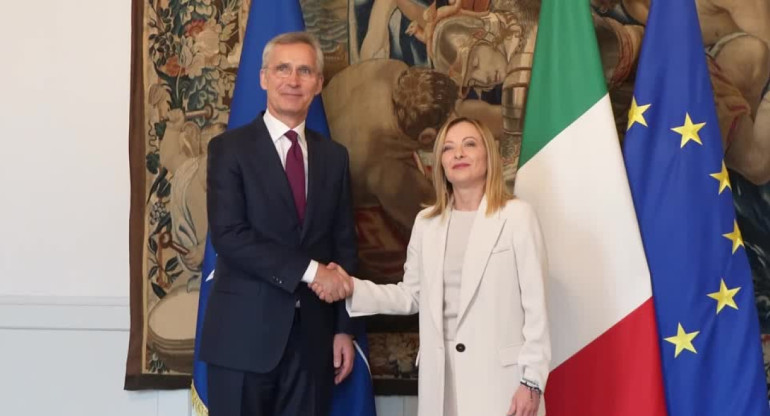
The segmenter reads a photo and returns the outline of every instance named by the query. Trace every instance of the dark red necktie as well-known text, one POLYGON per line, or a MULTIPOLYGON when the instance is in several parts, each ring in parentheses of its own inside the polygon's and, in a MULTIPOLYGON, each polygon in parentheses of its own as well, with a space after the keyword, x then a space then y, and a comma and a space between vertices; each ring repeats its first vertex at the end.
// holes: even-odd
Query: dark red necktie
POLYGON ((300 223, 304 221, 306 203, 305 182, 305 171, 302 151, 298 139, 298 133, 292 130, 288 130, 285 135, 291 142, 291 146, 286 156, 285 171, 290 184, 294 200, 300 223))

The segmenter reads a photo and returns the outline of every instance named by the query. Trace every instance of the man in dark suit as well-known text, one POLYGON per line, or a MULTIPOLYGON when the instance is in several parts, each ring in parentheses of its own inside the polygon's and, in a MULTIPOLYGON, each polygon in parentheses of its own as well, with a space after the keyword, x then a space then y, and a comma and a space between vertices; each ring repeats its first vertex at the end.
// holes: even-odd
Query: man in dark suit
POLYGON ((311 100, 322 88, 323 55, 317 40, 310 34, 297 32, 280 35, 266 45, 260 74, 261 86, 267 93, 267 111, 246 126, 226 132, 210 141, 208 152, 208 216, 212 241, 218 255, 213 289, 210 296, 203 327, 200 355, 208 365, 209 411, 212 416, 327 416, 333 384, 341 382, 351 371, 354 357, 349 318, 341 300, 351 292, 350 281, 331 262, 355 271, 357 255, 349 181, 349 159, 344 147, 304 127, 311 100), (324 300, 319 299, 309 287, 310 283, 324 292, 324 300))

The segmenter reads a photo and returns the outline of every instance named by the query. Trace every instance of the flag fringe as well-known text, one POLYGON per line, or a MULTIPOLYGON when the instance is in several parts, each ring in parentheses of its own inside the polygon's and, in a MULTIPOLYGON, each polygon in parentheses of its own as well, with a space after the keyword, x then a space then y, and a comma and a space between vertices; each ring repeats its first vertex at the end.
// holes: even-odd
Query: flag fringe
POLYGON ((191 402, 193 410, 195 416, 209 416, 209 413, 207 407, 203 402, 200 397, 198 393, 194 383, 191 383, 191 402))

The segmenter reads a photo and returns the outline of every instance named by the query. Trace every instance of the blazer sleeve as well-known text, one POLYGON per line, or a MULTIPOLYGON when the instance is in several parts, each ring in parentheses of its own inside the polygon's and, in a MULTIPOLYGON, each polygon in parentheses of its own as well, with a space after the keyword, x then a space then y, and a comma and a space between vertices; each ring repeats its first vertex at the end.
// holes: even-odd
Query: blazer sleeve
POLYGON ((421 263, 422 238, 424 225, 424 221, 421 217, 422 211, 415 222, 407 249, 407 256, 404 268, 404 273, 402 281, 396 284, 379 285, 367 280, 354 278, 354 286, 353 295, 346 300, 346 307, 351 316, 364 316, 376 314, 403 315, 408 315, 417 313, 419 309, 420 285, 422 270, 421 263))
POLYGON ((528 204, 517 201, 522 209, 516 210, 518 214, 515 218, 513 245, 515 253, 517 271, 521 294, 521 301, 524 313, 523 335, 524 343, 518 357, 518 363, 522 371, 522 378, 537 385, 543 390, 547 380, 551 355, 551 350, 544 283, 547 276, 547 256, 540 226, 534 211, 528 204))
POLYGON ((310 258, 302 252, 273 242, 261 236, 259 232, 251 226, 247 218, 242 173, 237 156, 237 150, 229 140, 234 137, 217 136, 208 145, 207 201, 209 228, 213 244, 219 256, 251 278, 263 280, 293 294, 310 262, 310 258))

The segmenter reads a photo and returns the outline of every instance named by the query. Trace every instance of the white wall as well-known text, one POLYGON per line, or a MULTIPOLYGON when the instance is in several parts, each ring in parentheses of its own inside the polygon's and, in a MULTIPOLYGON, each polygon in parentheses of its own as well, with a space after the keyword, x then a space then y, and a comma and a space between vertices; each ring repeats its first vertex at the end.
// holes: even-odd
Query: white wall
POLYGON ((4 22, 0 27, 3 51, 0 75, 3 84, 0 102, 0 122, 3 145, 0 173, 2 238, 0 245, 0 295, 125 296, 128 289, 128 238, 129 178, 127 152, 130 54, 130 1, 83 0, 72 2, 44 0, 32 2, 3 1, 4 22))
MULTIPOLYGON (((0 153, 0 342, 0 413, 21 416, 52 415, 100 416, 105 415, 189 415, 188 392, 126 392, 122 390, 128 337, 128 224, 129 206, 128 133, 130 61, 130 1, 77 0, 73 2, 43 0, 34 2, 3 2, 4 17, 0 30, 3 47, 0 62, 0 122, 2 146, 0 153)), ((377 399, 379 416, 407 416, 416 414, 415 398, 387 397, 377 399)))
POLYGON ((188 415, 190 410, 188 392, 184 390, 171 392, 127 392, 122 390, 129 322, 127 298, 102 298, 48 297, 37 296, 33 297, 0 297, 0 399, 2 414, 26 416, 48 415, 89 416, 188 415))
MULTIPOLYGON (((188 390, 170 391, 125 392, 122 387, 129 327, 128 301, 127 297, 96 297, 0 296, 0 414, 22 416, 52 415, 67 416, 188 416, 191 410, 188 390)), ((416 399, 412 397, 377 397, 378 416, 416 416, 416 399)))

